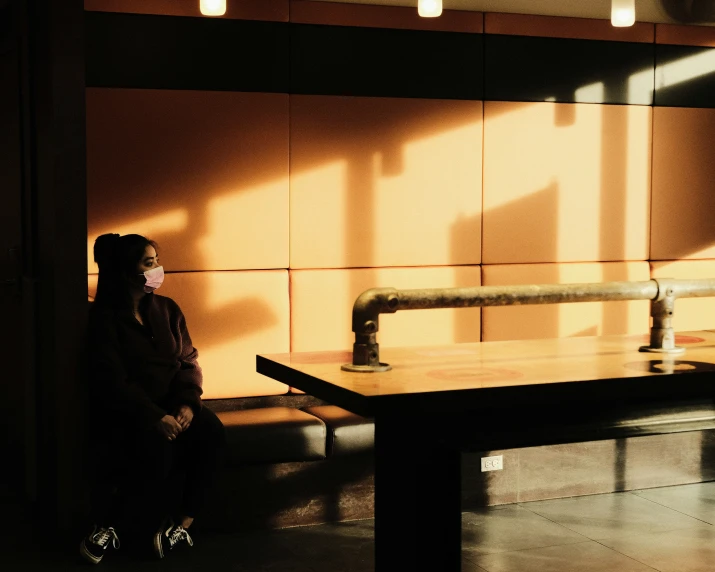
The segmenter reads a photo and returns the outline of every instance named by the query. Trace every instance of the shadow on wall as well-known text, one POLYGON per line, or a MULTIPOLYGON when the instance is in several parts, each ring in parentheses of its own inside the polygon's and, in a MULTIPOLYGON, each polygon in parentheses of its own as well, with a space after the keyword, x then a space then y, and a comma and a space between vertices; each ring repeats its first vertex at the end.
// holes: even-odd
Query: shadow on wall
MULTIPOLYGON (((477 264, 481 262, 481 199, 480 195, 482 103, 469 101, 293 96, 284 95, 235 93, 89 89, 88 93, 88 138, 90 237, 109 230, 144 232, 161 242, 165 266, 172 271, 288 268, 288 243, 291 239, 291 267, 332 268, 477 264), (288 237, 289 120, 290 124, 291 233, 288 237), (341 165, 333 172, 325 166, 341 165)), ((489 241, 499 236, 498 249, 538 247, 545 261, 556 258, 559 241, 558 225, 551 224, 559 211, 558 179, 552 183, 548 205, 529 194, 506 206, 488 209, 484 234, 489 241), (525 238, 523 220, 534 222, 533 230, 525 238)), ((194 335, 201 348, 241 338, 241 313, 248 307, 257 308, 256 300, 243 302, 241 292, 217 308, 208 278, 194 275, 189 295, 195 298, 195 313, 205 316, 211 328, 200 328, 194 335)), ((555 126, 563 128, 574 122, 573 106, 545 104, 556 109, 555 126)), ((454 329, 459 341, 474 341, 474 328, 459 322, 454 329)), ((507 156, 514 170, 526 170, 523 155, 507 156)), ((252 330, 260 329, 260 318, 270 319, 269 305, 265 305, 252 330)))
MULTIPOLYGON (((90 237, 113 230, 145 232, 160 242, 168 269, 176 271, 195 271, 288 268, 288 237, 289 117, 288 95, 120 90, 88 90, 88 157, 90 237), (175 219, 160 218, 169 210, 179 213, 175 219)), ((482 121, 467 102, 429 102, 351 98, 352 117, 321 103, 346 99, 297 96, 291 100, 316 105, 322 113, 306 115, 306 124, 290 130, 291 151, 298 137, 300 154, 290 158, 290 176, 302 177, 334 163, 344 164, 320 191, 342 190, 342 207, 331 214, 340 233, 323 235, 323 242, 307 241, 304 267, 366 267, 384 265, 422 265, 420 245, 446 265, 478 264, 482 253, 471 247, 479 240, 481 218, 468 198, 439 209, 456 187, 466 196, 478 194, 473 170, 451 185, 454 143, 413 172, 406 149, 418 140, 428 140, 482 121), (310 264, 312 254, 338 245, 341 258, 310 264), (447 246, 420 242, 436 228, 447 246), (392 204, 381 185, 411 175, 394 187, 392 204), (438 168, 440 179, 423 181, 421 174, 438 168), (425 212, 442 216, 426 222, 425 212), (430 198, 428 190, 441 189, 430 198)), ((625 258, 625 243, 628 232, 625 197, 629 174, 627 122, 613 115, 601 122, 600 255, 614 261, 613 248, 625 258)), ((528 236, 519 246, 558 255, 559 227, 546 221, 559 215, 559 180, 550 185, 485 213, 485 237, 514 246, 513 232, 528 236), (514 221, 533 221, 534 227, 514 228, 514 221)), ((259 298, 247 298, 236 292, 236 299, 215 309, 207 282, 197 281, 190 293, 212 326, 194 334, 199 347, 224 344, 240 336, 233 324, 247 322, 251 332, 272 326, 274 314, 259 298)), ((555 127, 566 128, 573 124, 575 106, 558 103, 553 119, 555 127)), ((559 334, 558 320, 553 312, 547 319, 526 320, 539 325, 539 337, 559 334)), ((605 330, 617 330, 624 325, 624 316, 606 306, 603 317, 605 330)), ((315 213, 302 222, 307 227, 324 228, 326 212, 315 207, 319 202, 307 205, 315 213)), ((624 483, 625 449, 617 444, 616 481, 624 483)), ((465 342, 473 330, 468 323, 455 323, 455 338, 465 342)), ((518 170, 524 157, 515 155, 513 168, 518 170)))
MULTIPOLYGON (((459 261, 475 257, 475 250, 479 249, 479 256, 481 260, 481 243, 477 243, 474 239, 474 228, 482 229, 482 214, 471 216, 460 214, 450 228, 451 245, 450 250, 454 266, 459 261)), ((480 324, 476 328, 471 317, 462 309, 456 309, 454 316, 454 332, 453 337, 455 343, 463 343, 481 341, 483 334, 483 308, 480 315, 480 324)))
MULTIPOLYGON (((447 228, 460 213, 480 213, 482 102, 475 101, 313 96, 291 96, 291 268, 347 268, 446 265, 452 262, 447 228), (317 240, 325 241, 321 249, 314 248, 317 240)), ((459 264, 479 264, 480 254, 478 249, 459 264)), ((478 227, 472 230, 475 239, 479 241, 480 231, 478 227)))
MULTIPOLYGON (((88 91, 88 138, 90 237, 109 230, 146 232, 162 244, 167 265, 172 270, 231 270, 288 267, 288 137, 290 133, 290 177, 300 179, 333 163, 343 164, 336 177, 324 180, 326 194, 341 194, 341 209, 324 211, 306 202, 313 215, 296 217, 291 226, 300 239, 301 225, 325 230, 326 217, 342 229, 338 237, 325 232, 321 243, 310 240, 292 246, 290 267, 350 267, 478 264, 480 253, 466 246, 480 241, 478 201, 464 197, 479 187, 471 172, 460 171, 460 164, 479 163, 478 144, 468 153, 458 154, 460 135, 440 146, 444 134, 459 133, 481 122, 481 102, 357 98, 209 92, 92 89, 88 91), (338 249, 339 259, 312 258, 314 251, 338 249), (458 226, 459 240, 443 229, 458 226), (435 179, 424 180, 431 171, 439 173, 435 179), (432 140, 421 152, 414 149, 432 140)), ((628 232, 626 195, 629 173, 628 119, 604 113, 601 127, 600 260, 629 259, 624 247, 628 232)), ((575 104, 554 104, 554 128, 571 128, 577 121, 575 104)), ((526 247, 539 240, 559 245, 558 227, 537 226, 526 247)), ((618 330, 622 316, 605 306, 606 330, 618 330)), ((211 294, 204 285, 193 290, 208 316, 211 294)), ((507 233, 517 231, 512 216, 497 215, 507 233)), ((524 168, 524 157, 513 156, 513 169, 524 168)), ((494 214, 488 208, 484 236, 491 237, 487 221, 494 214)), ((513 206, 523 217, 529 201, 524 207, 513 206)), ((562 206, 555 200, 551 215, 562 206)), ((220 336, 212 335, 210 343, 219 343, 220 336)))
MULTIPOLYGON (((287 267, 287 253, 275 247, 278 243, 285 250, 288 222, 286 178, 275 175, 287 174, 287 96, 272 95, 131 90, 89 89, 87 95, 89 249, 97 235, 106 232, 141 233, 158 241, 162 262, 170 273, 160 293, 175 298, 185 312, 195 345, 200 349, 202 365, 211 379, 206 388, 211 396, 226 396, 232 392, 261 393, 240 375, 252 360, 235 361, 236 342, 271 345, 270 351, 287 351, 287 300, 274 301, 271 297, 286 296, 287 272, 247 277, 240 273, 192 272, 198 270, 287 267), (265 212, 275 204, 278 212, 265 212)), ((282 384, 266 382, 265 393, 284 393, 282 384)))
MULTIPOLYGON (((89 246, 102 232, 141 232, 160 242, 162 261, 170 272, 288 268, 288 95, 268 94, 92 89, 88 91, 89 246)), ((322 203, 304 202, 309 212, 304 225, 311 228, 330 218, 339 228, 339 237, 325 232, 317 242, 309 241, 309 253, 322 251, 335 242, 341 243, 341 259, 330 264, 337 267, 382 265, 376 258, 383 244, 393 244, 396 259, 385 265, 421 265, 419 244, 424 234, 441 235, 441 243, 434 248, 440 264, 450 264, 448 235, 441 224, 425 224, 422 213, 431 207, 441 212, 441 220, 450 220, 463 206, 450 204, 449 166, 463 174, 463 154, 451 158, 429 139, 468 125, 467 137, 481 145, 481 102, 408 101, 349 98, 301 98, 311 108, 305 123, 291 132, 292 144, 298 148, 291 158, 291 174, 299 178, 335 161, 345 162, 346 171, 323 187, 331 194, 343 193, 344 207, 336 211, 316 209, 322 203), (433 197, 431 181, 419 182, 428 173, 439 170, 445 194, 433 197), (326 113, 324 103, 339 99, 349 112, 326 113), (393 207, 376 208, 377 186, 386 185, 379 196, 387 196, 393 207), (393 223, 397 220, 406 221, 408 232, 393 223), (416 144, 406 159, 404 148, 416 144)), ((218 272, 207 275, 183 272, 181 280, 192 278, 182 294, 194 298, 195 311, 209 327, 191 328, 199 348, 228 343, 244 334, 245 310, 251 308, 255 317, 248 320, 255 329, 272 325, 270 304, 244 299, 238 290, 235 299, 217 308, 210 283, 228 276, 218 272)), ((481 208, 476 178, 460 175, 458 199, 472 210, 481 208)), ((479 147, 465 150, 474 169, 481 169, 479 147)), ((470 252, 469 261, 479 263, 480 251, 470 252)), ((480 228, 475 223, 471 234, 479 240, 480 228)))
MULTIPOLYGON (((274 326, 277 322, 277 317, 270 307, 265 302, 263 298, 255 297, 244 297, 214 310, 200 309, 202 320, 198 326, 209 323, 211 327, 194 329, 189 321, 189 327, 193 343, 200 348, 208 347, 225 344, 227 340, 234 339, 238 336, 249 336, 258 331, 274 326), (200 329, 199 342, 193 332, 200 329)), ((192 308, 194 302, 192 292, 188 290, 183 296, 180 289, 178 295, 168 291, 171 297, 181 301, 182 309, 192 308)), ((92 275, 89 281, 89 301, 93 301, 96 293, 96 275, 92 275)), ((169 289, 172 280, 177 274, 168 273, 166 282, 169 289)), ((168 294, 163 286, 157 293, 162 294, 168 294)))
MULTIPOLYGON (((288 113, 288 95, 91 89, 88 94, 89 133, 90 237, 109 230, 145 231, 161 243, 169 270, 232 270, 288 267, 288 121, 290 116, 290 169, 293 217, 291 221, 291 268, 403 266, 479 264, 481 252, 471 246, 481 242, 477 170, 464 170, 465 163, 479 163, 479 141, 468 151, 459 153, 459 142, 473 139, 481 119, 481 102, 294 96, 288 113), (301 200, 301 178, 324 185, 301 200), (339 197, 340 209, 320 209, 322 195, 339 197), (328 178, 310 178, 333 162, 344 165, 328 178), (168 210, 178 213, 173 220, 159 218, 168 210), (459 240, 443 229, 458 227, 459 240), (444 147, 444 134, 457 134, 444 147)), ((608 259, 620 260, 626 228, 625 209, 627 154, 614 163, 611 153, 602 166, 601 213, 610 223, 601 225, 601 240, 608 243, 608 259)), ((488 225, 495 214, 488 208, 484 233, 489 241, 494 227, 499 235, 524 234, 515 224, 529 217, 530 199, 523 206, 511 205, 506 214, 496 213, 498 224, 488 225)), ((552 253, 559 242, 558 226, 549 227, 544 221, 553 219, 560 207, 558 198, 521 246, 532 251, 536 240, 552 253)), ((611 126, 603 124, 602 147, 627 150, 621 119, 614 118, 611 126)), ((566 129, 576 121, 573 104, 555 104, 554 126, 566 129)), ((210 306, 210 293, 200 286, 193 294, 210 306)), ((524 169, 524 157, 513 156, 513 169, 524 169)), ((503 242, 505 249, 515 242, 513 237, 503 242)))
MULTIPOLYGON (((558 184, 554 182, 549 186, 485 213, 485 247, 488 241, 503 245, 505 249, 527 248, 538 251, 545 261, 556 258, 558 245, 557 232, 543 233, 542 227, 557 229, 556 220, 558 212, 559 190, 558 184), (522 240, 514 241, 511 236, 515 231, 522 240), (521 221, 518 230, 514 228, 513 221, 521 221)), ((560 336, 558 310, 553 306, 534 306, 490 307, 482 309, 482 338, 489 341, 560 336)), ((488 286, 541 283, 555 283, 559 281, 558 266, 533 264, 533 274, 529 272, 529 265, 484 265, 483 270, 483 285, 488 286)), ((521 257, 518 251, 507 254, 509 259, 521 257)))

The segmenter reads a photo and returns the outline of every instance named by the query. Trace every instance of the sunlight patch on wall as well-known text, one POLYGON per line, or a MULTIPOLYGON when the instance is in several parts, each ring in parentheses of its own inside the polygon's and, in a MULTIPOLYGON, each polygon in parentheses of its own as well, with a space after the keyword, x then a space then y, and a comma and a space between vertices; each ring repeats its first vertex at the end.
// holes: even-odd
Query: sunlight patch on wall
MULTIPOLYGON (((559 319, 559 337, 569 337, 579 335, 600 335, 638 333, 647 332, 650 307, 648 301, 629 301, 625 302, 594 302, 575 304, 557 304, 559 319), (617 309, 618 323, 604 323, 604 308, 607 304, 610 311, 617 309)), ((649 270, 647 262, 621 263, 585 264, 558 264, 559 283, 565 284, 582 283, 600 283, 614 281, 644 281, 649 279, 649 270)))
POLYGON ((374 225, 375 244, 379 251, 379 265, 401 265, 411 258, 415 258, 415 250, 419 249, 420 265, 452 263, 462 264, 481 262, 481 148, 482 122, 474 122, 456 128, 408 142, 395 152, 401 154, 399 168, 393 172, 384 166, 397 159, 386 157, 384 153, 377 153, 373 156, 372 175, 375 182, 374 225), (455 219, 471 221, 471 228, 464 228, 458 237, 451 232, 455 219), (459 239, 463 244, 454 244, 459 239))
POLYGON ((297 96, 291 100, 291 268, 384 267, 480 263, 480 243, 482 116, 482 101, 308 96, 297 96), (473 220, 469 242, 473 248, 455 248, 451 225, 459 218, 473 220))
MULTIPOLYGON (((599 237, 602 223, 599 213, 601 187, 604 167, 602 157, 603 119, 603 107, 594 105, 576 105, 573 125, 556 128, 553 157, 557 160, 550 164, 560 189, 559 195, 557 232, 558 240, 558 260, 571 260, 598 259, 600 255, 599 237), (561 155, 562 164, 555 157, 561 155), (581 245, 574 244, 580 239, 581 245)), ((596 84, 589 89, 603 90, 603 84, 596 84)))
POLYGON ((654 72, 652 68, 647 69, 636 73, 630 76, 628 82, 628 87, 627 100, 630 102, 634 102, 647 101, 652 99, 653 91, 653 80, 654 72))
POLYGON ((577 89, 575 92, 575 100, 581 102, 592 102, 599 103, 605 100, 604 94, 605 90, 604 82, 597 82, 595 83, 589 84, 577 89))
MULTIPOLYGON (((695 249, 689 252, 684 258, 693 259, 707 259, 715 255, 715 238, 711 238, 709 246, 699 249, 695 249)), ((715 274, 712 275, 715 276, 715 274)))
POLYGON ((484 217, 485 263, 514 262, 541 262, 598 260, 600 255, 599 209, 602 172, 604 168, 601 158, 602 105, 578 104, 485 102, 484 217), (534 237, 540 242, 534 246, 534 237))
POLYGON ((628 258, 639 258, 646 259, 648 255, 648 244, 650 236, 650 218, 652 162, 652 108, 648 106, 630 106, 626 108, 627 118, 627 137, 626 186, 624 199, 626 228, 622 230, 624 241, 623 251, 628 254, 628 258))
POLYGON ((664 88, 688 81, 701 76, 710 74, 715 72, 715 49, 711 49, 702 53, 680 59, 670 63, 656 67, 656 88, 664 88))
POLYGON ((94 242, 98 236, 107 233, 117 233, 121 235, 130 234, 139 234, 152 238, 156 238, 160 234, 177 233, 186 230, 189 218, 187 209, 174 209, 167 212, 151 217, 110 227, 104 227, 97 230, 91 229, 88 235, 87 245, 88 261, 88 269, 89 273, 98 273, 98 268, 94 261, 93 248, 94 242))
POLYGON ((484 197, 484 264, 511 263, 570 262, 612 260, 646 260, 648 251, 648 229, 650 176, 651 108, 646 106, 497 102, 485 102, 484 197), (621 205, 615 217, 604 211, 605 203, 621 205))
MULTIPOLYGON (((673 326, 676 332, 681 331, 694 331, 715 329, 715 298, 710 297, 702 298, 685 298, 676 300, 674 310, 673 326)), ((651 272, 653 278, 693 279, 712 279, 715 274, 715 260, 677 260, 679 261, 657 262, 651 262, 651 272)))
MULTIPOLYGON (((577 212, 591 212, 598 206, 596 190, 600 188, 601 118, 599 107, 590 105, 541 103, 526 105, 489 102, 504 107, 486 127, 488 131, 486 139, 485 178, 498 187, 498 191, 489 197, 489 208, 499 208, 541 189, 555 185, 560 188, 559 199, 564 203, 563 210, 575 208, 577 212)), ((593 235, 594 221, 587 221, 588 229, 593 235)))
MULTIPOLYGON (((365 290, 375 287, 393 287, 399 289, 479 286, 481 282, 479 266, 446 267, 306 270, 291 271, 292 351, 351 350, 355 337, 351 330, 352 309, 356 298, 365 290)), ((480 308, 459 308, 404 311, 380 317, 378 340, 381 347, 418 346, 480 341, 480 308)))
POLYGON ((266 271, 220 271, 177 273, 169 274, 159 293, 171 297, 179 303, 185 315, 193 343, 199 351, 199 361, 204 373, 204 398, 214 398, 278 394, 287 392, 286 386, 255 372, 255 355, 262 353, 280 353, 289 351, 290 329, 290 314, 288 294, 288 270, 266 271))
POLYGON ((314 250, 310 255, 316 262, 316 266, 321 266, 320 261, 333 259, 338 253, 344 253, 346 247, 345 222, 342 216, 328 216, 327 213, 345 213, 347 198, 348 160, 338 160, 303 172, 291 173, 290 184, 291 201, 290 210, 291 268, 295 263, 293 255, 294 241, 313 245, 314 250), (300 201, 294 199, 294 195, 300 195, 300 201), (330 241, 325 240, 329 235, 330 241))
POLYGON ((208 201, 205 212, 207 231, 197 242, 203 258, 203 265, 207 268, 224 268, 227 259, 236 260, 235 251, 241 251, 240 265, 234 269, 264 269, 288 267, 289 235, 289 202, 287 178, 281 177, 267 184, 217 196, 208 201))
MULTIPOLYGON (((649 315, 649 301, 626 301, 622 302, 597 302, 497 307, 488 307, 483 310, 484 341, 508 340, 638 333, 647 332, 649 315), (617 311, 618 319, 604 319, 604 304, 617 311)), ((599 283, 607 281, 649 280, 649 267, 647 262, 609 262, 603 263, 529 264, 484 265, 484 285, 491 286, 542 284, 562 284, 599 283)))
MULTIPOLYGON (((485 150, 484 168, 485 192, 488 184, 498 186, 498 191, 485 198, 485 208, 501 208, 515 200, 534 192, 540 187, 547 186, 550 182, 552 170, 531 152, 531 140, 538 131, 539 126, 530 124, 535 122, 549 125, 549 118, 543 118, 539 121, 539 104, 486 101, 485 106, 485 150), (528 169, 534 184, 528 186, 519 172, 523 169, 528 169), (514 170, 517 160, 520 168, 514 170)), ((546 103, 550 106, 555 104, 546 103)))

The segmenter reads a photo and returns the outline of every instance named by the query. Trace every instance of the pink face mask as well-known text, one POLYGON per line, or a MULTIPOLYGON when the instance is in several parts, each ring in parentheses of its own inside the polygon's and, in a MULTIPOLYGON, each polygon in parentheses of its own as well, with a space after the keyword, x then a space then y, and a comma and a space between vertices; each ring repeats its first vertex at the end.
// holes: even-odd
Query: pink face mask
POLYGON ((163 266, 159 266, 143 273, 144 277, 145 275, 146 282, 144 286, 144 290, 146 293, 150 293, 159 288, 163 284, 164 276, 164 271, 163 266))

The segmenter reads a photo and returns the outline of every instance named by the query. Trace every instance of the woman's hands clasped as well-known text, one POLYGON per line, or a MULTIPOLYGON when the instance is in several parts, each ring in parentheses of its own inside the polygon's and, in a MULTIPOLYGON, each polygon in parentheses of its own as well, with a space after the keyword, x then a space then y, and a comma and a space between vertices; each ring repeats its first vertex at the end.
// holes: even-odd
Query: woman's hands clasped
POLYGON ((177 410, 174 416, 176 420, 179 424, 183 430, 187 430, 189 426, 193 419, 193 411, 190 407, 186 405, 181 405, 177 410))
POLYGON ((157 422, 157 427, 160 433, 170 441, 175 440, 181 432, 188 429, 193 419, 193 411, 188 405, 181 405, 176 411, 174 415, 167 414, 157 422))
POLYGON ((174 416, 167 414, 157 422, 157 427, 160 433, 170 441, 173 441, 179 434, 182 430, 182 427, 174 416))

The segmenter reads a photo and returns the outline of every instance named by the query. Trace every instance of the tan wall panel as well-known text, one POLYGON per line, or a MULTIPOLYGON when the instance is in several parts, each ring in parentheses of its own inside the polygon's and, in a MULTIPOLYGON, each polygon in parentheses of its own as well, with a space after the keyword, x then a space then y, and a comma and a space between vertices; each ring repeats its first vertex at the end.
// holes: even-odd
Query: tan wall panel
POLYGON ((418 15, 416 5, 412 7, 382 6, 301 0, 290 0, 290 21, 296 23, 349 26, 358 26, 405 29, 482 33, 483 29, 483 14, 479 12, 444 10, 439 18, 423 18, 418 15))
POLYGON ((695 25, 686 25, 656 24, 655 35, 655 41, 659 44, 690 45, 708 47, 715 47, 715 28, 695 25))
POLYGON ((548 16, 539 16, 523 14, 489 13, 485 14, 484 29, 487 34, 502 34, 531 36, 616 41, 650 43, 654 42, 654 24, 639 22, 629 27, 613 27, 609 20, 600 20, 581 18, 567 18, 548 16))
POLYGON ((93 302, 96 294, 98 278, 98 274, 89 274, 88 277, 88 301, 93 302))
MULTIPOLYGON (((647 334, 649 326, 649 315, 650 307, 648 301, 633 301, 629 302, 586 303, 501 307, 488 307, 483 309, 483 341, 605 335, 614 334, 647 334)), ((650 280, 648 262, 613 262, 604 263, 487 265, 483 266, 483 282, 485 286, 538 284, 560 284, 650 280)))
MULTIPOLYGON (((183 16, 203 17, 199 8, 199 0, 84 0, 85 10, 93 11, 183 16)), ((241 19, 288 22, 289 0, 227 0, 226 14, 220 17, 227 19, 241 19)))
MULTIPOLYGON (((292 327, 291 337, 292 351, 352 350, 354 335, 351 330, 352 307, 357 296, 367 289, 375 287, 394 287, 398 289, 480 286, 480 267, 458 267, 392 268, 340 270, 305 270, 291 271, 291 305, 292 327)), ((378 342, 383 347, 432 345, 480 341, 480 308, 463 309, 415 310, 380 316, 378 342)))
MULTIPOLYGON (((715 329, 715 297, 705 298, 686 298, 676 300, 674 313, 673 326, 676 331, 700 330, 715 329)), ((651 263, 652 278, 697 279, 715 279, 715 260, 683 260, 681 261, 667 261, 651 263)))
POLYGON ((715 193, 713 189, 713 174, 715 170, 715 109, 679 108, 655 107, 654 111, 653 144, 653 196, 651 248, 651 260, 668 260, 684 258, 707 259, 715 258, 715 225, 712 220, 715 209, 715 193))
POLYGON ((282 94, 241 93, 165 90, 87 89, 88 256, 90 272, 96 272, 91 247, 97 235, 108 232, 145 234, 159 242, 163 261, 168 270, 205 270, 287 268, 288 261, 288 95, 282 94))
MULTIPOLYGON (((289 351, 290 328, 288 274, 286 270, 267 271, 215 272, 173 273, 167 274, 163 285, 157 293, 170 297, 178 303, 185 315, 192 340, 199 353, 199 361, 204 373, 204 399, 284 394, 289 390, 287 386, 255 372, 255 355, 261 353, 281 353, 289 351)), ((92 299, 96 291, 96 275, 89 275, 89 295, 92 299)))
POLYGON ((312 96, 291 96, 291 268, 318 268, 472 264, 480 262, 481 207, 482 102, 476 101, 312 96))
MULTIPOLYGON (((483 260, 485 264, 503 263, 644 260, 648 259, 649 203, 651 159, 651 108, 644 106, 491 102, 485 102, 484 171, 484 209, 483 260)), ((583 89, 603 89, 597 85, 583 89)))

